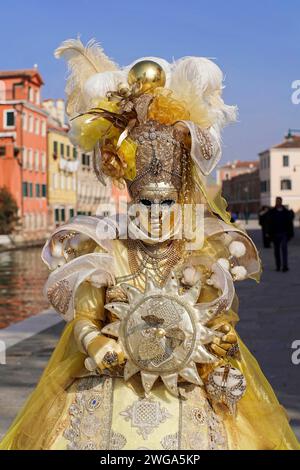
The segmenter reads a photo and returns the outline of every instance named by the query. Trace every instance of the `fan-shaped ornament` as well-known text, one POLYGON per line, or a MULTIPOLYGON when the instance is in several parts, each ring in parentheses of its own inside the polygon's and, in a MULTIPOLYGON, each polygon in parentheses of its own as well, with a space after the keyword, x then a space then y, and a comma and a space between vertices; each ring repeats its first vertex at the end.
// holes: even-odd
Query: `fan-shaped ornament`
POLYGON ((178 393, 177 381, 179 376, 192 383, 202 385, 197 369, 196 363, 209 363, 214 362, 218 359, 206 349, 205 345, 211 342, 216 333, 204 325, 216 315, 218 308, 215 303, 202 305, 196 303, 199 297, 201 286, 199 282, 180 296, 178 280, 173 272, 170 277, 163 287, 158 286, 153 279, 148 276, 144 293, 129 284, 121 285, 127 294, 128 303, 118 302, 108 304, 104 307, 114 314, 119 320, 109 324, 102 329, 102 333, 118 338, 127 360, 124 371, 124 377, 126 381, 135 374, 140 373, 145 392, 149 393, 156 380, 160 377, 169 391, 177 397, 178 393))

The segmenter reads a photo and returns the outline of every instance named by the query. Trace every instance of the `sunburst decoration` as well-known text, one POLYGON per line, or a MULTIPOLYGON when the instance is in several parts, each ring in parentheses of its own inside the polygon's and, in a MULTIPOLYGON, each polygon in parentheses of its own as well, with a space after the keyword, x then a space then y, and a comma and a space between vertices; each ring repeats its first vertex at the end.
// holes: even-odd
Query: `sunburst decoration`
POLYGON ((217 332, 205 326, 220 310, 220 302, 215 301, 210 303, 197 304, 201 288, 200 281, 187 291, 180 295, 178 281, 174 273, 172 273, 162 288, 148 275, 144 292, 128 284, 121 284, 126 293, 129 303, 117 302, 106 304, 105 307, 119 319, 103 327, 102 333, 118 338, 127 360, 124 371, 124 377, 126 381, 135 374, 140 372, 143 386, 146 393, 150 392, 156 380, 160 377, 169 391, 174 395, 178 397, 178 389, 177 384, 179 376, 191 383, 202 385, 202 381, 198 373, 196 363, 209 363, 214 362, 218 359, 206 349, 205 345, 211 342, 217 332))

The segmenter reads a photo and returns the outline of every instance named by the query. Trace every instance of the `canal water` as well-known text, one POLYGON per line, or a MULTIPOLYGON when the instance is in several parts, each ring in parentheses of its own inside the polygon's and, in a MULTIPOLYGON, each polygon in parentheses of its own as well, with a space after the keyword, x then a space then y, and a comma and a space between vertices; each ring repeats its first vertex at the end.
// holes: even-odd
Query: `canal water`
POLYGON ((41 247, 38 247, 0 253, 0 328, 2 328, 36 314, 49 307, 49 303, 45 300, 42 290, 48 275, 48 269, 41 260, 41 247))

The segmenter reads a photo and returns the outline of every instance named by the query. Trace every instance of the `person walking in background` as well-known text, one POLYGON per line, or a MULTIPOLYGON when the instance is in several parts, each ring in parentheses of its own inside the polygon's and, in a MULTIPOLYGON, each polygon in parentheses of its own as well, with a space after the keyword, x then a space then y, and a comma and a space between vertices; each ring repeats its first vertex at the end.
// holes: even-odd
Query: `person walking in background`
POLYGON ((262 207, 259 212, 258 217, 259 215, 259 223, 262 229, 263 247, 266 248, 270 248, 270 237, 268 231, 268 216, 270 208, 269 206, 262 206, 262 207))
POLYGON ((276 270, 280 272, 281 266, 283 272, 288 271, 288 241, 294 236, 293 219, 291 212, 283 206, 281 196, 276 198, 275 206, 268 212, 267 219, 267 233, 269 234, 270 238, 274 245, 274 251, 276 266, 276 270))

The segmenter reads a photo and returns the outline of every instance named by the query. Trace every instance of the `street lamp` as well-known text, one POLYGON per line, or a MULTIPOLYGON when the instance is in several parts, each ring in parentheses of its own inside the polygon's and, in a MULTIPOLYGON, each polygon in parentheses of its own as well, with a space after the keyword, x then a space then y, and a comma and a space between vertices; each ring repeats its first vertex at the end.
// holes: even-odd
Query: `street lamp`
POLYGON ((300 129, 288 129, 288 134, 287 132, 286 138, 291 138, 293 135, 293 133, 300 133, 300 129))
POLYGON ((244 191, 246 195, 246 199, 245 214, 245 221, 246 225, 248 225, 249 211, 249 187, 247 186, 245 186, 244 191))

